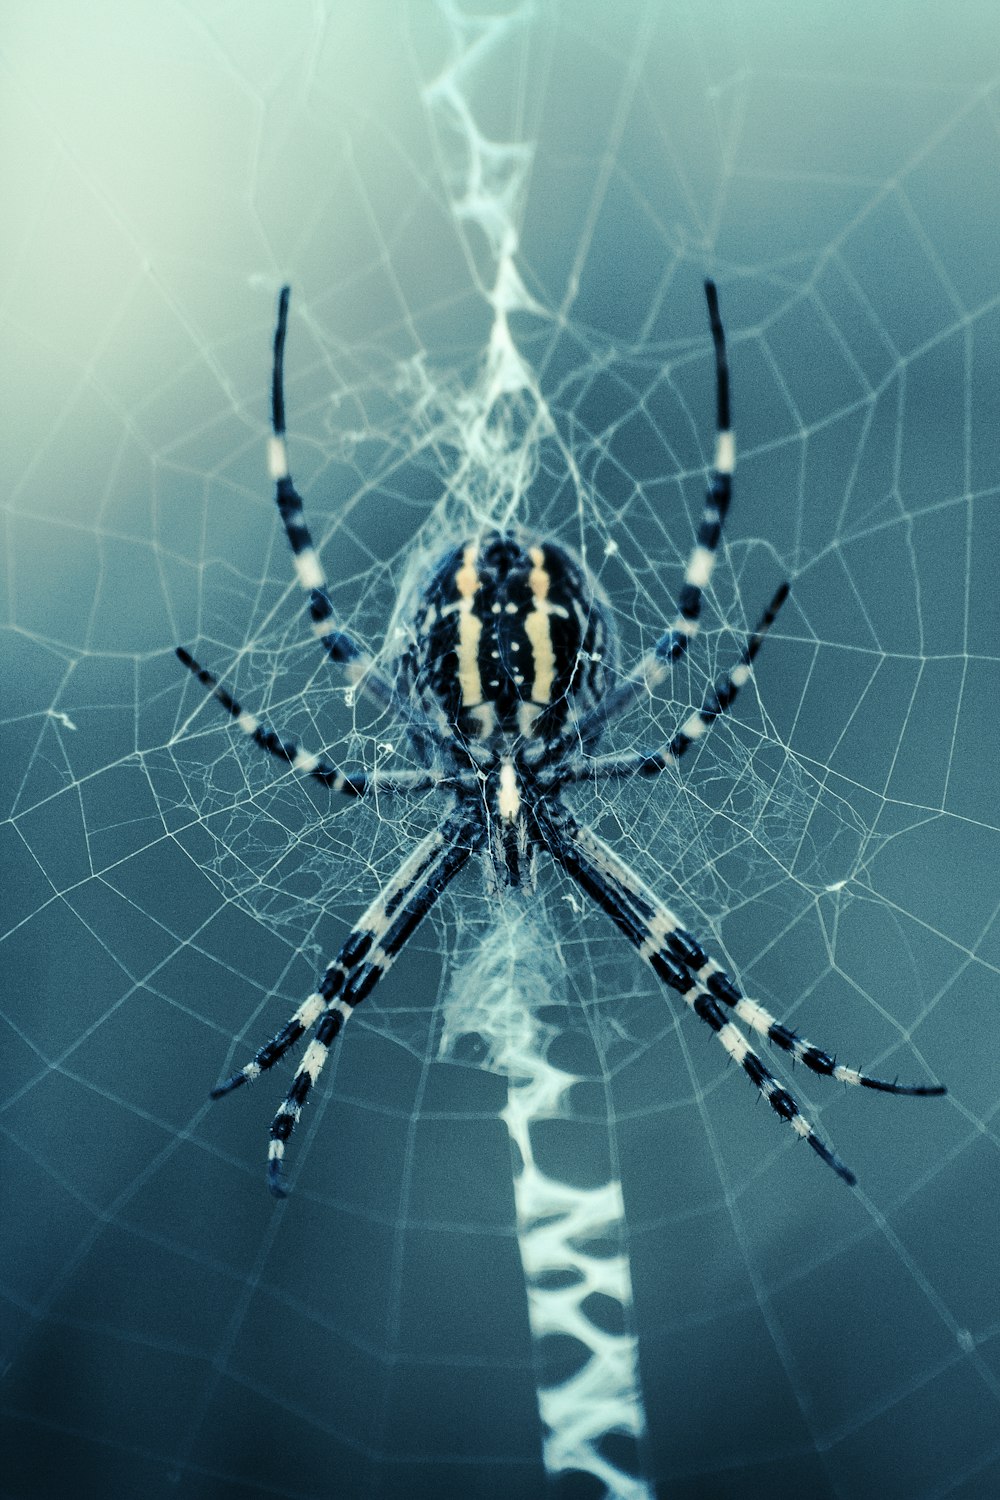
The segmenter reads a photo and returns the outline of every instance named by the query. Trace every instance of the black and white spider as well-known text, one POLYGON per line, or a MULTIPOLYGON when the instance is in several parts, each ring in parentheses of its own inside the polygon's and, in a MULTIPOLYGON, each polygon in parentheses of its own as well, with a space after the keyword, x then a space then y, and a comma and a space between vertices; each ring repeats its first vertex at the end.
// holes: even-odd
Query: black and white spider
POLYGON ((553 542, 493 531, 460 541, 431 568, 412 613, 412 642, 388 676, 337 619, 288 464, 282 371, 290 288, 281 291, 274 344, 269 469, 299 582, 307 594, 315 634, 328 655, 370 699, 399 718, 421 769, 392 774, 341 769, 267 729, 182 647, 176 654, 258 747, 332 791, 354 797, 438 793, 442 798, 441 824, 418 844, 361 918, 312 993, 245 1066, 211 1092, 216 1099, 271 1068, 315 1026, 284 1102, 271 1124, 267 1175, 272 1192, 283 1196, 282 1165, 286 1145, 334 1040, 356 1006, 369 995, 441 894, 474 854, 480 853, 497 888, 533 886, 537 850, 546 850, 607 914, 663 983, 677 992, 735 1060, 781 1119, 850 1185, 855 1176, 826 1145, 735 1023, 763 1037, 818 1075, 892 1094, 941 1095, 942 1085, 889 1083, 840 1064, 745 995, 668 908, 602 839, 575 819, 560 797, 563 788, 585 780, 656 775, 674 765, 732 705, 789 590, 781 584, 736 661, 664 747, 624 755, 595 753, 606 726, 666 680, 694 637, 730 500, 735 454, 725 340, 714 282, 705 282, 715 359, 717 415, 716 451, 703 516, 688 563, 675 621, 630 673, 618 672, 615 626, 603 595, 583 564, 553 542))

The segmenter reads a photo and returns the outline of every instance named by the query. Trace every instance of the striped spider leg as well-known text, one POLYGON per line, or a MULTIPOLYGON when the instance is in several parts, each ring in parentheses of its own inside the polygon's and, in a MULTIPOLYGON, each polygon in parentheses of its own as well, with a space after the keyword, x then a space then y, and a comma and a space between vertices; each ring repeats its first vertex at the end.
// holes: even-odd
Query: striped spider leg
POLYGON ((683 927, 677 917, 602 840, 557 804, 555 809, 535 808, 535 820, 548 851, 614 922, 661 981, 681 995, 689 1007, 713 1032, 731 1058, 740 1066, 773 1109, 850 1186, 857 1179, 816 1132, 790 1092, 781 1086, 733 1020, 727 1019, 724 1006, 748 1029, 762 1036, 817 1075, 890 1094, 921 1096, 944 1095, 944 1086, 931 1084, 906 1085, 877 1078, 837 1063, 834 1058, 781 1023, 759 1003, 745 996, 723 969, 683 927))
POLYGON ((371 793, 381 794, 406 793, 413 795, 432 789, 454 789, 461 786, 470 791, 476 782, 468 773, 451 776, 433 769, 405 771, 392 773, 368 772, 360 768, 343 770, 334 766, 322 756, 307 750, 295 742, 284 740, 273 730, 264 727, 257 716, 245 710, 211 672, 204 668, 181 646, 174 653, 201 685, 212 689, 212 697, 220 703, 237 725, 257 747, 297 772, 310 777, 329 790, 358 798, 371 793))
POLYGON ((570 728, 573 746, 591 744, 611 721, 629 710, 640 698, 664 684, 671 668, 685 655, 699 627, 703 596, 710 582, 732 496, 732 482, 735 465, 735 435, 732 426, 728 359, 715 282, 709 279, 704 284, 714 350, 716 393, 716 443, 703 514, 687 564, 673 623, 622 682, 613 687, 570 728))
POLYGON ((458 806, 414 849, 360 919, 316 987, 282 1027, 256 1051, 252 1060, 212 1090, 212 1098, 219 1098, 273 1067, 315 1025, 316 1033, 304 1052, 287 1094, 271 1125, 268 1159, 268 1182, 274 1196, 285 1196, 282 1167, 286 1146, 311 1090, 320 1075, 333 1042, 356 1007, 371 993, 428 912, 483 841, 482 819, 469 813, 468 807, 458 806))
MULTIPOLYGON (((376 668, 372 653, 338 621, 330 596, 328 582, 306 519, 303 500, 295 486, 290 470, 286 430, 284 383, 284 355, 291 288, 287 284, 281 288, 273 348, 271 387, 271 435, 268 446, 268 472, 275 485, 275 500, 293 558, 297 580, 308 597, 313 632, 331 662, 343 667, 352 686, 383 710, 389 709, 402 724, 412 744, 426 760, 428 747, 441 732, 442 720, 439 710, 431 716, 437 721, 433 725, 426 714, 402 704, 391 682, 376 668)), ((181 647, 176 654, 198 679, 214 686, 218 680, 181 647)), ((228 707, 225 694, 216 692, 216 699, 228 707)))
POLYGON ((284 386, 284 354, 291 287, 284 285, 280 292, 277 324, 274 337, 271 391, 272 434, 268 448, 268 473, 274 481, 276 502, 293 558, 298 582, 309 598, 309 610, 315 635, 331 660, 345 667, 350 680, 382 707, 397 707, 397 701, 391 685, 375 668, 372 656, 337 620, 330 596, 326 576, 305 517, 303 501, 295 486, 290 472, 286 433, 284 386))
POLYGON ((688 717, 663 749, 652 751, 638 751, 623 755, 615 753, 580 758, 540 777, 540 784, 546 789, 556 789, 571 782, 604 777, 652 776, 677 764, 682 756, 705 735, 715 721, 731 709, 741 689, 750 680, 753 663, 789 592, 789 584, 781 583, 745 644, 736 664, 722 677, 717 679, 699 707, 688 717))

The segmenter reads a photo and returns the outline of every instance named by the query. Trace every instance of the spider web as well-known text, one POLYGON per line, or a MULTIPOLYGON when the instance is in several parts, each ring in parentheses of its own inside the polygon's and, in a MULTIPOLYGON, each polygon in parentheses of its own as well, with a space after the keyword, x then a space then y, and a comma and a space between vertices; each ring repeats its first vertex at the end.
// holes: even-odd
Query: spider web
POLYGON ((794 588, 749 688, 676 777, 582 790, 574 802, 763 1004, 820 1044, 883 1075, 947 1081, 947 1101, 890 1100, 794 1076, 795 1092, 861 1181, 852 1194, 802 1149, 576 889, 546 865, 536 915, 562 976, 540 1006, 553 1062, 579 1078, 545 1136, 546 1165, 582 1190, 621 1180, 647 1426, 641 1461, 659 1496, 991 1496, 1000 1484, 996 1296, 996 808, 997 284, 983 236, 998 209, 996 26, 987 12, 902 8, 824 18, 790 5, 491 7, 105 3, 13 6, 6 26, 4 348, 7 361, 4 916, 4 1495, 531 1496, 547 1494, 504 1112, 508 1094, 479 1030, 455 1024, 455 987, 481 979, 498 912, 471 869, 356 1018, 294 1140, 291 1201, 276 1207, 262 1185, 266 1132, 282 1080, 209 1108, 206 1092, 281 1022, 440 805, 340 806, 248 748, 178 668, 172 647, 186 642, 269 724, 346 763, 406 765, 400 729, 352 700, 310 642, 264 470, 269 345, 278 285, 294 285, 286 371, 291 455, 341 611, 357 634, 394 652, 420 566, 486 518, 522 523, 582 552, 612 600, 630 663, 671 618, 712 452, 712 369, 700 280, 716 276, 729 336, 739 457, 734 504, 698 643, 669 689, 614 730, 616 748, 660 745, 726 666, 780 577, 794 588), (512 224, 521 288, 508 330, 537 395, 476 404, 497 319, 496 269, 512 224))

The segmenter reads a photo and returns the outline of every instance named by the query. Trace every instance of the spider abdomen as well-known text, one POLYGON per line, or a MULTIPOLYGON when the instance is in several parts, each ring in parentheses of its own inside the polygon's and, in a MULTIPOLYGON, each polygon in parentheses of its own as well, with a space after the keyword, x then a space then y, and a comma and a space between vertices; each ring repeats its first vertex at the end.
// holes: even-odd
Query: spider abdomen
POLYGON ((522 542, 512 535, 493 532, 452 549, 435 564, 415 606, 415 640, 402 665, 407 688, 421 697, 431 696, 444 710, 450 725, 466 739, 488 740, 496 736, 549 739, 562 733, 572 719, 585 716, 603 696, 613 666, 614 642, 608 611, 584 565, 554 542, 522 542))

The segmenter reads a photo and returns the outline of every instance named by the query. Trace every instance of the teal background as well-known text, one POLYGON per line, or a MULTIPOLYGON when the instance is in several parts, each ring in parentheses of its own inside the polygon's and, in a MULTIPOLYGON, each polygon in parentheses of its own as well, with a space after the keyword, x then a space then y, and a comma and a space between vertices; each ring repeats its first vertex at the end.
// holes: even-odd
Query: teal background
MULTIPOLYGON (((181 680, 172 647, 192 644, 283 728, 351 755, 372 749, 309 647, 264 471, 269 347, 278 285, 294 283, 288 399, 296 462, 343 610, 368 638, 382 640, 411 549, 448 539, 447 450, 416 441, 413 362, 469 380, 489 330, 485 239, 450 213, 464 152, 431 116, 420 90, 505 7, 483 6, 466 28, 432 4, 11 3, 2 24, 4 511, 2 1087, 3 1496, 543 1497, 533 1366, 515 1238, 503 1082, 478 1067, 474 1047, 437 1059, 442 961, 490 919, 477 876, 469 879, 356 1025, 296 1143, 293 1197, 277 1207, 262 1186, 266 1130, 280 1086, 208 1108, 206 1091, 294 1006, 414 829, 277 785, 181 680)), ((583 805, 765 1003, 850 1063, 950 1085, 947 1101, 892 1100, 794 1081, 861 1185, 853 1195, 792 1142, 702 1035, 653 989, 596 913, 572 915, 554 871, 542 876, 569 966, 564 1053, 589 1080, 546 1147, 564 1172, 597 1181, 611 1152, 624 1184, 649 1432, 643 1458, 663 1497, 990 1497, 1000 1489, 997 1243, 997 652, 1000 24, 989 4, 542 4, 462 73, 464 95, 486 139, 537 143, 520 215, 522 275, 548 316, 514 322, 584 476, 583 519, 551 453, 524 507, 533 524, 587 550, 620 613, 629 659, 672 606, 711 449, 711 387, 701 277, 717 276, 731 344, 739 453, 736 496, 703 649, 666 703, 627 732, 661 738, 699 694, 782 575, 794 596, 735 717, 668 787, 627 788, 583 805)))

